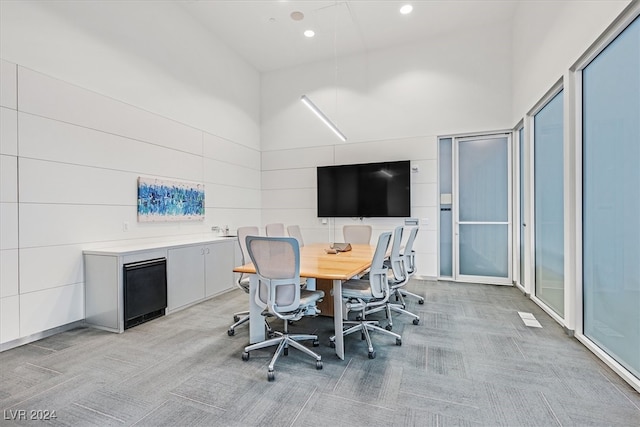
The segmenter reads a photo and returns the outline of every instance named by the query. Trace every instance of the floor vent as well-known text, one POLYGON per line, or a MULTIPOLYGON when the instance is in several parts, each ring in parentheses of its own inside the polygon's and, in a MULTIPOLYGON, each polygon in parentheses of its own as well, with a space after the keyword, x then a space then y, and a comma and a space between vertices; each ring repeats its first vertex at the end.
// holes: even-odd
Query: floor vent
POLYGON ((522 320, 526 326, 531 327, 542 328, 541 324, 536 320, 535 316, 531 313, 522 312, 518 312, 519 315, 522 320))

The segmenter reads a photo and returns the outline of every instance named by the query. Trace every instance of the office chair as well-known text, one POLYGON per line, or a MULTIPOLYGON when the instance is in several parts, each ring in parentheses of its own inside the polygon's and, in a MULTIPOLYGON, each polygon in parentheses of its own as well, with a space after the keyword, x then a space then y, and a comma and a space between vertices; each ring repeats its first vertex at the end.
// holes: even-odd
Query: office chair
POLYGON ((298 240, 299 246, 302 248, 304 245, 304 243, 300 228, 298 225, 291 225, 287 227, 287 231, 290 237, 292 237, 298 240))
MULTIPOLYGON (((392 311, 413 317, 413 325, 419 324, 420 318, 419 316, 406 310, 406 305, 401 293, 403 288, 408 282, 410 277, 406 265, 406 258, 400 253, 404 226, 397 226, 394 231, 392 246, 389 258, 385 260, 385 264, 388 268, 388 278, 390 295, 395 295, 397 301, 402 301, 399 303, 393 303, 388 299, 384 305, 365 310, 365 316, 380 311, 385 310, 388 323, 385 327, 386 330, 392 330, 393 324, 392 311)), ((417 227, 411 230, 409 239, 412 245, 417 231, 417 227)))
MULTIPOLYGON (((417 271, 415 259, 415 252, 413 249, 413 245, 418 231, 418 227, 411 228, 411 230, 402 254, 406 271, 410 279, 417 271)), ((424 297, 403 289, 399 289, 399 291, 396 295, 397 299, 401 301, 404 307, 405 303, 403 297, 411 296, 418 299, 418 303, 422 305, 425 302, 424 297)))
POLYGON ((277 345, 277 348, 268 366, 268 381, 275 380, 274 366, 280 354, 288 355, 289 346, 293 347, 316 359, 316 369, 322 369, 321 356, 304 346, 297 341, 312 340, 315 347, 319 345, 317 335, 301 334, 289 334, 288 329, 289 321, 298 320, 307 315, 315 315, 317 311, 315 306, 324 296, 324 291, 314 291, 300 290, 300 254, 298 242, 295 238, 287 237, 270 237, 248 236, 246 240, 247 248, 251 259, 255 267, 259 286, 255 296, 257 304, 267 307, 262 314, 273 316, 283 320, 283 332, 276 332, 277 337, 245 347, 242 357, 244 361, 248 360, 251 351, 277 345))
MULTIPOLYGON (((258 227, 252 226, 246 226, 237 228, 237 234, 238 242, 241 248, 242 260, 243 265, 249 262, 250 258, 247 250, 245 238, 250 235, 256 236, 259 235, 259 231, 258 227)), ((234 336, 236 327, 249 321, 250 318, 249 311, 242 311, 233 314, 234 323, 230 326, 227 332, 229 336, 234 336)), ((241 273, 236 284, 241 289, 246 293, 249 294, 250 281, 249 274, 241 273)), ((265 326, 269 334, 273 334, 270 326, 265 319, 265 326)))
POLYGON ((271 223, 273 224, 268 224, 265 226, 266 234, 269 237, 286 237, 284 224, 280 223, 271 223))
MULTIPOLYGON (((391 237, 391 231, 380 234, 372 262, 368 279, 351 279, 342 284, 342 295, 347 313, 358 312, 357 321, 344 321, 342 334, 345 336, 360 331, 368 346, 368 357, 373 360, 376 355, 371 339, 369 331, 376 331, 396 337, 396 345, 402 345, 401 336, 388 330, 381 328, 377 320, 366 320, 366 311, 380 306, 384 308, 390 294, 387 276, 388 267, 384 265, 385 256, 391 237)), ((335 335, 329 339, 331 347, 335 347, 335 335)))
POLYGON ((352 225, 343 225, 343 235, 345 243, 358 244, 370 244, 371 237, 372 233, 372 227, 369 225, 356 224, 352 225))

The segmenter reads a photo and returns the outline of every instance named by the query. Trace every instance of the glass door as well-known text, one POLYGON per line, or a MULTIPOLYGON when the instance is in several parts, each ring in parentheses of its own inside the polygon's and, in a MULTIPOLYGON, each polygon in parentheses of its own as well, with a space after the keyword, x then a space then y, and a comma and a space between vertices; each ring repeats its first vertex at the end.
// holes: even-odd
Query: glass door
POLYGON ((505 134, 454 139, 454 155, 456 159, 456 189, 457 203, 454 204, 455 264, 456 279, 460 281, 497 284, 511 284, 511 206, 510 135, 505 134))

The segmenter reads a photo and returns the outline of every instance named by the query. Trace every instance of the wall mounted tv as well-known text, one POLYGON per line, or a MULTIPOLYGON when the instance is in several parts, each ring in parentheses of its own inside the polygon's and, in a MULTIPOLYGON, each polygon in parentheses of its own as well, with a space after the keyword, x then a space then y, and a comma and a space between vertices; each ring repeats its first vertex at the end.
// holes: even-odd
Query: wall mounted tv
POLYGON ((410 161, 402 161, 317 167, 317 211, 318 217, 410 217, 410 161))

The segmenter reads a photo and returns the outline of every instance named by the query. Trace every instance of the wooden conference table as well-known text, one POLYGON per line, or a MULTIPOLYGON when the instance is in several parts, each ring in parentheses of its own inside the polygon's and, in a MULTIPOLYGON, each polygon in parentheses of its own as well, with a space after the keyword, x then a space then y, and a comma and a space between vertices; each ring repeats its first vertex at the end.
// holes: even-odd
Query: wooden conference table
MULTIPOLYGON (((343 312, 342 307, 342 282, 352 278, 370 267, 375 250, 375 246, 363 244, 351 244, 353 250, 336 254, 328 254, 324 251, 330 247, 330 243, 316 243, 303 246, 300 251, 300 277, 332 280, 333 286, 335 345, 336 354, 340 359, 344 359, 344 343, 342 333, 343 312)), ((261 313, 263 309, 255 301, 255 294, 257 286, 257 278, 253 264, 249 263, 235 268, 233 272, 251 274, 250 297, 250 344, 265 340, 265 332, 264 323, 261 313)))

